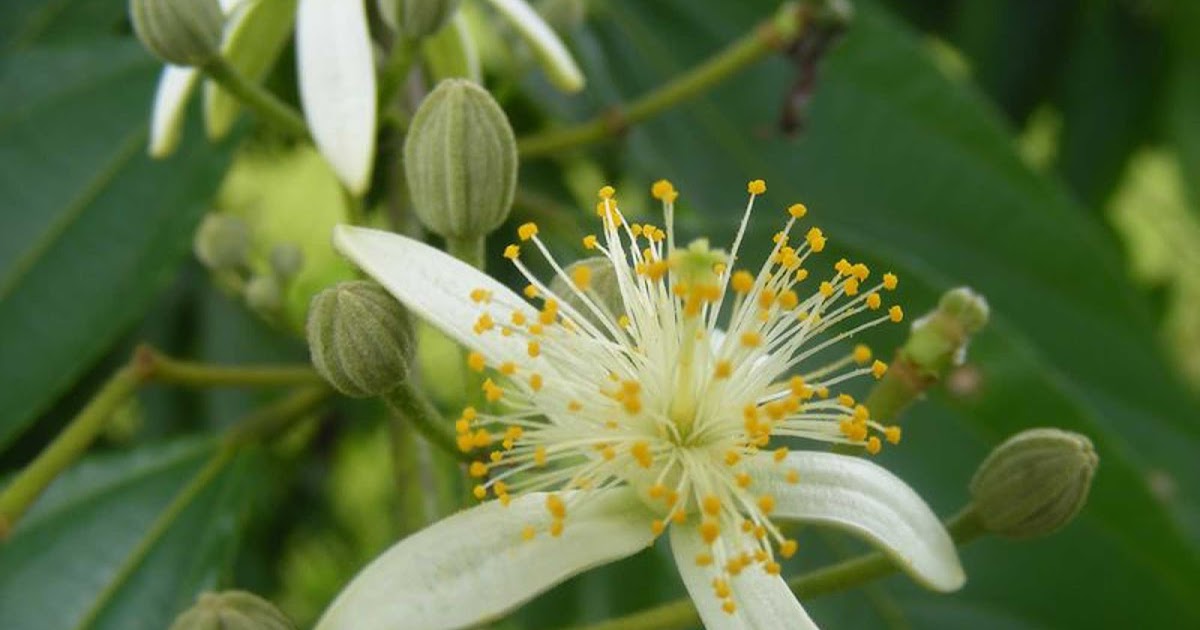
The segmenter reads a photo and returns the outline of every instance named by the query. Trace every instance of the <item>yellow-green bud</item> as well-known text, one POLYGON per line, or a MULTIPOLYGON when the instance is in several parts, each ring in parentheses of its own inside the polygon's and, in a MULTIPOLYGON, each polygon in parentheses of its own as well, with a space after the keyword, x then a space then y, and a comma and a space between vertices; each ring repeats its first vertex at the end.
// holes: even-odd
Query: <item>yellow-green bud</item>
POLYGON ((278 278, 272 275, 256 275, 249 279, 244 288, 244 298, 251 309, 257 312, 267 314, 275 314, 280 310, 283 304, 283 289, 278 278))
POLYGON ((572 287, 586 294, 596 306, 607 311, 613 320, 624 314, 624 302, 621 297, 614 270, 608 259, 601 257, 580 259, 563 270, 570 279, 570 284, 560 276, 554 275, 549 285, 550 290, 595 325, 600 326, 600 321, 576 294, 572 287))
POLYGON ((1021 432, 995 448, 982 463, 969 484, 976 514, 989 532, 1011 538, 1029 538, 1047 535, 1065 526, 1079 513, 1086 501, 1098 462, 1098 457, 1090 440, 1083 435, 1051 428, 1040 428, 1021 432))
POLYGON ((201 262, 211 269, 220 271, 239 268, 246 265, 251 247, 251 238, 250 229, 244 220, 238 217, 220 214, 210 214, 205 216, 194 237, 193 244, 194 253, 201 262))
POLYGON ((460 79, 447 79, 439 84, 424 100, 413 117, 404 148, 404 167, 415 213, 426 228, 448 239, 481 238, 501 225, 510 212, 516 185, 518 160, 514 134, 505 114, 487 91, 472 82, 460 79))
POLYGON ((269 263, 274 274, 281 280, 285 282, 291 279, 302 269, 304 261, 303 251, 296 245, 292 243, 278 243, 271 248, 269 255, 269 263))
POLYGON ((318 373, 342 394, 357 398, 378 396, 393 390, 407 378, 414 347, 414 334, 407 312, 393 297, 377 284, 366 281, 342 282, 317 294, 310 305, 307 324, 307 335, 312 362, 318 373))
POLYGON ((147 49, 168 63, 183 66, 195 66, 202 65, 219 55, 224 17, 217 0, 130 0, 130 12, 135 32, 147 49))
POLYGON ((989 319, 989 306, 981 295, 966 287, 959 287, 944 293, 936 309, 914 322, 910 336, 901 350, 902 355, 927 376, 940 378, 951 366, 962 364, 970 337, 980 331, 989 319))
POLYGON ((378 5, 381 13, 388 22, 409 38, 416 39, 427 37, 440 29, 453 16, 459 5, 459 0, 379 0, 378 5))
POLYGON ((243 591, 227 591, 219 593, 202 593, 195 604, 176 618, 169 630, 294 630, 296 626, 281 612, 269 602, 251 593, 243 591))

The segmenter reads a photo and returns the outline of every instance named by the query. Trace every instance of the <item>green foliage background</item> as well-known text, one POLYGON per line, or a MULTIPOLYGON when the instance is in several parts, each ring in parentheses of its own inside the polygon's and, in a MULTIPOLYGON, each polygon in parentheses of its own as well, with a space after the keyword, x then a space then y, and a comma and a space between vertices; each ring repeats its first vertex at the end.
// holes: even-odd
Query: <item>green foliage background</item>
MULTIPOLYGON (((682 192, 683 231, 730 239, 747 178, 768 180, 767 208, 804 200, 838 252, 901 272, 906 309, 913 315, 932 306, 941 290, 966 283, 988 296, 994 318, 954 380, 910 412, 904 444, 882 458, 945 515, 964 503, 969 475, 991 446, 1022 428, 1051 425, 1082 432, 1095 441, 1102 460, 1089 506, 1079 520, 1059 535, 1027 544, 989 539, 962 552, 970 581, 961 593, 934 596, 900 578, 805 604, 826 627, 952 628, 1195 627, 1200 619, 1200 416, 1196 393, 1200 337, 1200 4, 1168 1, 898 0, 860 3, 847 37, 824 59, 802 129, 789 135, 779 128, 781 106, 799 70, 779 56, 611 143, 522 165, 522 185, 547 203, 517 203, 513 224, 537 216, 564 252, 574 247, 595 187, 607 179, 630 193, 668 176, 682 192)), ((178 154, 162 163, 144 157, 147 118, 157 65, 130 35, 122 0, 8 0, 0 10, 0 471, 15 472, 55 433, 137 341, 147 340, 176 355, 226 362, 305 360, 304 344, 286 326, 268 327, 218 288, 190 258, 191 236, 203 213, 215 207, 236 212, 253 196, 276 217, 265 238, 304 241, 317 250, 342 209, 271 196, 270 158, 244 164, 217 196, 237 143, 258 132, 247 121, 227 144, 206 145, 197 119, 178 154), (295 216, 316 217, 301 234, 287 229, 295 216)), ((389 469, 378 407, 343 404, 274 445, 241 455, 184 506, 171 502, 214 449, 212 436, 260 401, 260 394, 150 389, 129 409, 95 454, 55 483, 0 551, 0 626, 16 628, 162 628, 203 589, 241 587, 271 596, 301 622, 310 622, 355 569, 392 541, 389 469)), ((563 33, 590 78, 584 94, 565 99, 531 74, 505 76, 518 62, 489 64, 519 135, 553 118, 578 120, 660 84, 745 32, 776 7, 769 1, 589 2, 588 19, 563 33)), ((574 579, 521 611, 516 621, 532 628, 602 619, 662 601, 683 591, 660 549, 574 579)), ((796 570, 822 565, 859 548, 841 537, 812 531, 796 570)), ((288 306, 296 322, 310 291, 352 273, 328 256, 288 306)), ((759 216, 751 242, 770 242, 769 208, 759 216)), ((879 334, 880 348, 900 342, 900 330, 879 334)))

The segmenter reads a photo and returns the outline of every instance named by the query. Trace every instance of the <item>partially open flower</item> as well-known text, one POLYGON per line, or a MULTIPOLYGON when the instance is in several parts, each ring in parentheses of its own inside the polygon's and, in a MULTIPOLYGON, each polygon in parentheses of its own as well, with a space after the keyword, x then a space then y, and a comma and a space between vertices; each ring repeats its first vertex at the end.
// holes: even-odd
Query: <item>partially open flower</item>
POLYGON ((582 240, 602 260, 619 296, 603 296, 596 264, 565 267, 554 259, 530 222, 503 254, 528 281, 523 298, 463 263, 416 241, 378 231, 341 226, 335 244, 411 309, 471 349, 469 368, 488 374, 482 388, 487 405, 466 409, 456 423, 459 448, 481 456, 468 471, 478 479, 475 496, 494 500, 454 516, 399 543, 362 572, 326 613, 318 628, 457 628, 497 615, 578 571, 632 554, 668 532, 679 570, 708 628, 814 626, 781 577, 781 561, 799 548, 777 525, 780 520, 810 521, 844 528, 887 550, 902 568, 931 589, 954 590, 965 580, 952 542, 936 517, 909 486, 863 457, 791 449, 782 437, 858 446, 871 454, 900 439, 899 430, 874 421, 869 410, 838 388, 853 377, 881 377, 886 368, 862 345, 843 353, 836 345, 868 327, 903 320, 902 309, 883 300, 898 284, 892 273, 874 277, 866 265, 840 260, 827 270, 814 265, 827 240, 819 227, 792 234, 808 210, 795 203, 767 259, 758 270, 739 269, 739 252, 754 199, 765 192, 766 184, 755 179, 739 233, 728 253, 700 240, 678 248, 672 220, 677 191, 663 180, 651 188, 666 212, 665 227, 627 222, 610 187, 600 190, 601 233, 582 240), (535 276, 524 260, 529 251, 538 254, 559 280, 556 291, 535 276))

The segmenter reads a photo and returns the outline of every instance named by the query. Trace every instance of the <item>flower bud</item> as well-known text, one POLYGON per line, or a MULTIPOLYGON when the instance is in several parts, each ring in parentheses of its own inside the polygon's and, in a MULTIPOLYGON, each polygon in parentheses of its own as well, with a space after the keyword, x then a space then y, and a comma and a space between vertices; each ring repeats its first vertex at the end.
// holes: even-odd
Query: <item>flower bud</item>
POLYGON ((217 271, 233 269, 246 265, 251 247, 251 239, 250 228, 244 220, 238 217, 220 214, 210 214, 205 216, 194 237, 193 248, 196 256, 205 266, 217 271))
POLYGON ((195 66, 202 65, 219 55, 224 16, 217 0, 130 0, 130 12, 135 32, 147 49, 168 63, 180 66, 195 66))
POLYGON ((914 322, 910 336, 901 353, 927 376, 939 378, 951 367, 962 363, 971 337, 983 328, 989 317, 989 307, 983 296, 966 287, 959 287, 944 293, 936 309, 914 322))
POLYGON ((267 314, 276 314, 283 306, 283 289, 278 278, 272 275, 257 275, 250 278, 244 289, 244 298, 248 306, 256 312, 267 314))
POLYGON ((1077 515, 1085 504, 1098 462, 1098 457, 1089 439, 1083 435, 1051 428, 1038 428, 1024 431, 1010 438, 992 451, 980 466, 970 483, 970 490, 976 512, 989 532, 1011 538, 1031 538, 1047 535, 1065 526, 1077 515))
POLYGON ((365 280, 340 283, 317 294, 310 305, 307 324, 307 335, 312 362, 317 371, 336 389, 344 395, 357 398, 379 396, 394 389, 407 378, 414 347, 414 334, 407 313, 395 299, 377 284, 365 280))
POLYGON ((292 243, 277 243, 271 249, 269 255, 269 264, 274 274, 282 281, 287 282, 303 269, 304 259, 303 251, 296 245, 292 243))
POLYGON ((296 626, 281 612, 269 602, 249 592, 235 590, 218 593, 202 593, 193 606, 179 615, 170 626, 170 630, 294 630, 296 626))
POLYGON ((416 39, 427 37, 440 29, 458 9, 459 0, 379 0, 378 4, 381 14, 388 23, 409 38, 416 39))
POLYGON ((570 278, 570 282, 558 275, 554 276, 549 285, 550 290, 595 325, 600 326, 600 321, 576 293, 576 289, 588 296, 596 306, 606 311, 613 320, 624 314, 624 302, 620 294, 614 270, 608 259, 601 257, 592 257, 579 260, 565 268, 564 272, 570 278))
POLYGON ((458 239, 479 238, 495 230, 507 217, 512 204, 517 176, 517 151, 513 131, 503 111, 486 90, 466 80, 449 79, 440 83, 424 100, 413 117, 404 148, 404 166, 415 213, 426 228, 444 237, 458 239))

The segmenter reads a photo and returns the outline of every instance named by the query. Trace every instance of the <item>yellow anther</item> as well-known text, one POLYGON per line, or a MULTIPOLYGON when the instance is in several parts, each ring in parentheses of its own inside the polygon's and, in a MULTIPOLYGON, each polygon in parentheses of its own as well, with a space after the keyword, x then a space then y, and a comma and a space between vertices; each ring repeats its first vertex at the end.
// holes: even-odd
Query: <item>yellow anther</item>
POLYGON ((653 458, 649 444, 643 441, 633 443, 630 450, 632 456, 636 459, 639 465, 644 468, 650 468, 653 462, 653 458))
POLYGON ((752 481, 751 477, 748 473, 744 472, 739 472, 735 474, 735 481, 737 485, 741 488, 749 487, 752 481))
POLYGON ((482 389, 485 393, 486 400, 490 402, 498 402, 502 397, 503 393, 503 389, 497 385, 490 378, 485 380, 482 386, 482 389))
POLYGON ((479 334, 492 330, 496 326, 494 321, 489 313, 483 313, 478 318, 474 326, 474 333, 479 334))
POLYGON ((848 407, 852 407, 855 403, 855 399, 850 394, 842 393, 837 396, 838 403, 844 406, 848 407))
POLYGON ((473 433, 471 437, 473 446, 477 448, 485 448, 491 445, 493 441, 493 437, 491 433, 485 429, 479 429, 473 433))
POLYGON ((527 327, 530 334, 533 335, 538 336, 542 335, 544 331, 544 327, 541 323, 537 322, 533 322, 527 327))
POLYGON ((731 590, 727 581, 721 578, 715 578, 712 583, 714 591, 718 598, 728 598, 731 594, 731 590))
POLYGON ((527 298, 532 299, 539 295, 539 291, 535 285, 529 284, 524 287, 523 293, 527 298))
POLYGON ((471 291, 470 296, 471 300, 477 303, 484 303, 490 301, 492 297, 492 292, 482 288, 476 288, 471 291))
POLYGON ((871 293, 866 296, 865 301, 868 308, 872 310, 876 310, 880 308, 882 304, 882 299, 878 293, 871 293))
POLYGON ((869 419, 870 415, 869 409, 865 405, 859 404, 853 408, 853 420, 860 423, 865 422, 869 419))
POLYGON ((515 260, 519 257, 520 253, 520 247, 515 244, 510 244, 505 247, 503 254, 504 257, 511 260, 515 260))
POLYGON ((585 249, 591 250, 596 248, 598 244, 598 238, 594 235, 587 235, 582 239, 582 243, 585 249))
POLYGON ((789 380, 789 389, 792 395, 803 399, 804 398, 811 397, 812 393, 802 377, 797 375, 798 376, 792 376, 789 380))
POLYGON ((722 603, 722 610, 726 613, 731 615, 735 613, 737 608, 735 602, 731 599, 725 599, 722 603))
POLYGON ((457 434, 461 434, 468 433, 470 429, 470 423, 466 420, 461 418, 455 421, 455 429, 457 434))
POLYGON ((795 291, 791 290, 787 290, 779 296, 778 301, 780 307, 786 310, 791 310, 797 307, 799 303, 799 298, 795 291))
POLYGON ((568 411, 575 412, 582 410, 583 406, 579 401, 575 400, 568 401, 567 407, 568 411))
POLYGON ((474 461, 469 465, 469 474, 474 477, 483 477, 487 475, 488 471, 488 466, 482 462, 474 461))
POLYGON ((780 447, 773 452, 773 458, 775 462, 781 462, 785 460, 789 453, 789 449, 786 447, 780 447))
POLYGON ((552 537, 558 537, 562 534, 564 526, 562 520, 555 519, 557 520, 553 520, 549 528, 549 532, 552 537))
POLYGON ((473 448, 473 442, 471 434, 464 432, 457 435, 456 440, 456 444, 460 451, 465 453, 470 452, 473 448))
POLYGON ((827 281, 823 281, 819 286, 818 291, 822 296, 827 298, 833 295, 834 291, 834 287, 831 283, 827 281))
POLYGON ((843 287, 846 295, 851 296, 857 295, 860 285, 858 280, 854 278, 849 278, 844 281, 843 287))
POLYGON ((754 284, 754 277, 748 272, 744 270, 739 270, 733 274, 731 281, 731 285, 734 291, 741 294, 748 293, 752 288, 754 284))
POLYGON ((903 319, 903 312, 902 308, 898 305, 894 305, 889 308, 888 315, 890 320, 895 323, 900 323, 903 319))
POLYGON ((787 209, 790 216, 796 219, 802 219, 807 213, 807 207, 802 203, 794 203, 787 209))
POLYGON ((884 434, 887 441, 892 444, 898 444, 901 439, 901 428, 898 426, 892 425, 894 426, 889 426, 884 429, 884 434))
POLYGON ((658 536, 662 534, 665 530, 665 524, 662 520, 654 519, 651 523, 651 530, 654 536, 658 536))
POLYGON ((509 362, 505 362, 500 365, 499 370, 503 374, 507 376, 513 375, 516 371, 516 364, 510 361, 509 362))
POLYGON ((766 193, 766 185, 764 180, 758 179, 749 182, 747 189, 750 194, 755 195, 760 195, 766 193))
POLYGON ((787 539, 782 542, 779 547, 779 555, 786 559, 790 558, 795 554, 798 548, 798 544, 795 540, 787 539))
MULTIPOLYGON (((502 461, 503 457, 502 452, 498 451, 494 451, 489 454, 489 458, 491 462, 498 464, 502 461)), ((512 440, 505 440, 503 444, 504 444, 505 448, 510 449, 512 448, 512 440)))
POLYGON ((534 527, 528 525, 523 528, 522 533, 522 539, 528 541, 533 539, 536 535, 536 531, 534 527))
POLYGON ((697 565, 703 567, 710 566, 713 562, 713 558, 711 554, 705 553, 701 553, 696 556, 695 561, 697 565))
POLYGON ((771 561, 764 564, 764 571, 769 575, 779 575, 781 572, 781 566, 778 562, 771 561))
POLYGON ((764 288, 759 294, 758 299, 759 307, 763 309, 769 309, 774 303, 776 299, 776 292, 769 288, 764 288))
POLYGON ((598 194, 599 198, 603 200, 608 200, 612 198, 615 194, 615 190, 612 186, 606 185, 599 189, 598 194))
POLYGON ((818 236, 808 237, 807 241, 812 251, 817 253, 822 252, 827 243, 826 237, 819 235, 818 236))
POLYGON ((853 360, 860 365, 864 365, 872 359, 873 354, 869 346, 862 344, 858 344, 853 351, 853 360))
POLYGON ((647 489, 648 496, 655 499, 660 498, 666 495, 668 489, 664 485, 660 484, 654 484, 647 489))
POLYGON ((535 447, 533 458, 536 466, 544 466, 547 461, 547 448, 543 445, 539 445, 535 447))
POLYGON ((587 290, 590 286, 592 278, 592 269, 586 265, 580 265, 571 270, 571 279, 577 289, 581 290, 587 290))
POLYGON ((761 334, 756 331, 746 331, 740 335, 740 344, 749 348, 754 348, 759 347, 762 343, 762 339, 761 334))
POLYGON ((711 516, 716 516, 720 514, 721 506, 721 501, 716 495, 706 495, 701 502, 701 507, 704 512, 705 513, 711 516))
POLYGON ((871 372, 873 376, 877 379, 882 378, 887 371, 888 365, 882 362, 883 361, 875 360, 871 367, 871 372))
POLYGON ((898 285, 898 277, 890 272, 884 274, 882 282, 885 289, 890 290, 894 290, 898 285))
POLYGON ((841 275, 849 275, 851 270, 852 266, 845 258, 841 258, 834 265, 834 269, 841 275))
POLYGON ((706 519, 701 522, 699 527, 699 531, 704 542, 708 544, 711 544, 716 541, 720 533, 720 528, 717 522, 713 520, 706 519))
POLYGON ((789 469, 785 475, 785 480, 790 484, 797 484, 800 480, 800 476, 799 472, 795 469, 789 469))
POLYGON ((544 381, 542 375, 535 373, 530 376, 529 384, 531 388, 535 392, 540 391, 544 385, 544 381))
POLYGON ((737 451, 733 450, 730 450, 725 452, 724 458, 725 464, 729 466, 734 466, 740 461, 741 457, 737 451))
POLYGON ((527 352, 530 357, 539 357, 541 350, 540 343, 536 341, 530 340, 527 345, 527 352))
POLYGON ((866 451, 872 455, 878 454, 881 450, 882 446, 881 442, 878 437, 872 436, 867 440, 866 447, 866 451))
POLYGON ((487 489, 482 485, 475 485, 472 491, 473 495, 476 499, 482 500, 486 498, 487 494, 487 489))
POLYGON ((851 273, 855 278, 861 282, 866 280, 870 276, 870 271, 868 266, 862 263, 857 263, 851 268, 851 273))
POLYGON ((559 495, 555 494, 548 494, 546 497, 545 504, 548 511, 555 519, 563 519, 566 515, 566 508, 565 504, 559 495))
POLYGON ((482 372, 485 368, 485 358, 480 352, 472 352, 468 354, 467 360, 467 364, 470 369, 476 372, 482 372))
POLYGON ((732 365, 730 361, 724 360, 717 361, 714 371, 714 378, 721 379, 727 378, 731 375, 732 369, 732 365))
POLYGON ((518 227, 518 235, 521 240, 526 242, 538 234, 538 228, 536 224, 532 222, 527 222, 518 227))
POLYGON ((827 386, 821 385, 816 388, 815 392, 818 397, 825 399, 829 397, 830 390, 827 386))
POLYGON ((758 498, 757 504, 760 510, 765 514, 770 514, 774 509, 776 504, 775 499, 772 495, 763 495, 758 498))
POLYGON ((616 450, 610 445, 606 445, 601 448, 600 452, 604 460, 608 461, 612 461, 616 456, 616 450))

